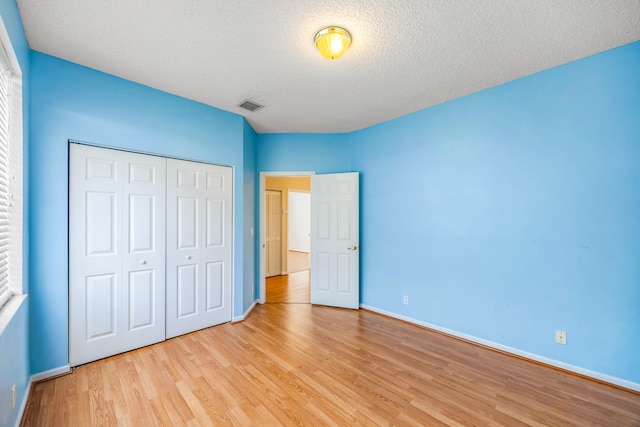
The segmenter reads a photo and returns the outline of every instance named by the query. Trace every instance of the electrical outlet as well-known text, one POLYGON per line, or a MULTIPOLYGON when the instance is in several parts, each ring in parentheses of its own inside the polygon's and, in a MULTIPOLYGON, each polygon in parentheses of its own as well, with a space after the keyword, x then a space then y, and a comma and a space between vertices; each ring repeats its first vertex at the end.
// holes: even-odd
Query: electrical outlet
POLYGON ((556 330, 555 335, 555 342, 559 344, 566 345, 567 343, 567 335, 566 331, 564 331, 556 330))
POLYGON ((15 408, 16 402, 16 385, 13 385, 11 390, 12 394, 12 408, 15 408))
POLYGON ((409 303, 409 297, 405 295, 404 297, 403 295, 403 303, 404 305, 408 305, 409 303))

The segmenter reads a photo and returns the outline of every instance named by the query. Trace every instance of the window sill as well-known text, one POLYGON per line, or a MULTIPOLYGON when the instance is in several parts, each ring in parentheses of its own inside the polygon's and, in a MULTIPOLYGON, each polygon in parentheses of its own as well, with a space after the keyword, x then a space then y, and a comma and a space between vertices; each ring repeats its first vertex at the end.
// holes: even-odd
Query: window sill
POLYGON ((24 301, 26 301, 27 295, 25 294, 13 296, 0 310, 0 336, 2 336, 5 330, 8 326, 15 315, 18 311, 24 301))

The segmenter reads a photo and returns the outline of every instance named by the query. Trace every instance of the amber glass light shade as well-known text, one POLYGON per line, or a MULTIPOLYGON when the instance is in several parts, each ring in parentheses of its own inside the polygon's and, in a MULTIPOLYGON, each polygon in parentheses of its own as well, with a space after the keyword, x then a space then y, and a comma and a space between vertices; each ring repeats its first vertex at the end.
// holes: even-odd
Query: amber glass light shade
POLYGON ((351 35, 346 29, 334 26, 330 26, 319 31, 315 36, 314 41, 318 50, 322 55, 324 57, 330 60, 335 60, 342 56, 345 51, 351 43, 351 35))

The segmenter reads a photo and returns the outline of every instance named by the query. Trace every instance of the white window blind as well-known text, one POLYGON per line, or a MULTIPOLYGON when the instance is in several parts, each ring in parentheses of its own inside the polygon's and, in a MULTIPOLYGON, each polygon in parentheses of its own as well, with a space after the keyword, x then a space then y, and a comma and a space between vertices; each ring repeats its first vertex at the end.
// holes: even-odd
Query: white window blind
POLYGON ((8 39, 5 28, 2 29, 0 48, 0 311, 13 295, 22 293, 22 155, 21 82, 19 78, 19 65, 17 76, 12 72, 14 68, 11 64, 16 62, 15 56, 10 49, 12 61, 6 51, 8 39))
POLYGON ((11 74, 4 50, 0 53, 0 309, 11 298, 12 292, 9 281, 10 221, 10 210, 12 201, 11 184, 9 165, 10 152, 9 133, 10 112, 9 97, 11 74))

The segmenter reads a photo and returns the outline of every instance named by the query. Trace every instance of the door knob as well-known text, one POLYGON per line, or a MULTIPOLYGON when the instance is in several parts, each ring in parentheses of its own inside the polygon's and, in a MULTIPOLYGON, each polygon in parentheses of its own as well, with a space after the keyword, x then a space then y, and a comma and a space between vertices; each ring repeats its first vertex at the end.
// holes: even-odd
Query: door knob
POLYGON ((147 261, 143 259, 143 260, 140 261, 140 264, 144 265, 148 262, 147 261))
POLYGON ((354 245, 354 246, 349 247, 348 250, 352 250, 353 251, 357 250, 357 246, 354 245))
POLYGON ((191 257, 192 256, 188 255, 184 257, 188 260, 192 259, 191 258, 191 257))

